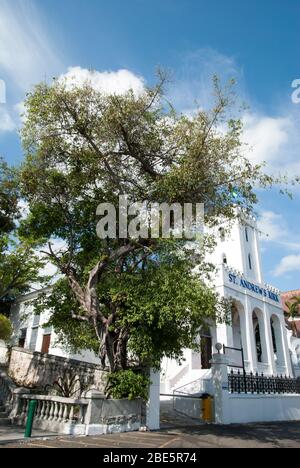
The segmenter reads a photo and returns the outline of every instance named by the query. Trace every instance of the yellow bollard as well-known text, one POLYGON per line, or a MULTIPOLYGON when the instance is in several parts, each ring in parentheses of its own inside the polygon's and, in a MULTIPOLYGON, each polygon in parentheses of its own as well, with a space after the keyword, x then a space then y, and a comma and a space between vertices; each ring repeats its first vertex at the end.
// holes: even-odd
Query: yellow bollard
POLYGON ((213 398, 210 396, 206 396, 202 401, 202 418, 205 422, 210 423, 212 422, 213 417, 213 413, 212 409, 213 405, 213 398))

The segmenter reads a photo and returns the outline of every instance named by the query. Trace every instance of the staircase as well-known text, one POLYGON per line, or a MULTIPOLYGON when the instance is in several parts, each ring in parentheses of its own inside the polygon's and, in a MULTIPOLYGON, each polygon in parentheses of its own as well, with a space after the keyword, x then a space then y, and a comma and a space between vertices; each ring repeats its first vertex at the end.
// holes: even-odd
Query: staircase
POLYGON ((191 394, 212 393, 211 382, 211 370, 191 370, 181 378, 177 380, 176 385, 170 388, 170 393, 176 392, 178 391, 184 393, 191 394))
POLYGON ((9 416, 12 409, 13 397, 13 391, 15 390, 16 386, 11 379, 7 376, 7 367, 2 364, 0 367, 0 427, 7 426, 11 426, 11 420, 9 416))
POLYGON ((4 405, 2 401, 0 401, 0 425, 1 427, 5 426, 9 426, 11 425, 11 421, 9 418, 9 412, 11 411, 8 411, 6 406, 4 405))

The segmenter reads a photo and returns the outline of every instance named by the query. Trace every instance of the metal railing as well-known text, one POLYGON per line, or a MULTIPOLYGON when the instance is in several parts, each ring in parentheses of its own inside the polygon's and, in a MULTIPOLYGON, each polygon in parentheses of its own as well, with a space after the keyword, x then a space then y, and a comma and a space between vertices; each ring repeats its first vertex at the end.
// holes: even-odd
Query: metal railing
POLYGON ((189 395, 199 395, 205 393, 213 393, 212 384, 212 379, 210 378, 199 378, 195 380, 194 380, 174 389, 173 392, 174 395, 184 394, 189 395))
POLYGON ((264 374, 253 373, 245 374, 239 371, 234 373, 233 369, 228 376, 229 393, 262 394, 300 394, 300 379, 291 378, 286 376, 264 376, 264 374))
MULTIPOLYGON (((173 410, 178 413, 182 415, 190 417, 192 419, 201 420, 203 411, 203 399, 206 398, 207 393, 207 389, 205 387, 203 379, 197 379, 187 383, 173 390, 173 410)), ((211 382, 208 378, 206 383, 206 385, 211 382)))

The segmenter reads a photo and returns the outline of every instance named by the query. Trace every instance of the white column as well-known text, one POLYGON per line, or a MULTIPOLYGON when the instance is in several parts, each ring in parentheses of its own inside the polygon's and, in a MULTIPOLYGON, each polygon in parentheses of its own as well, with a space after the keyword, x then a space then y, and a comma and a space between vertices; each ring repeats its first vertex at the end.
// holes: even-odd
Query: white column
POLYGON ((244 308, 243 310, 239 310, 240 324, 241 334, 241 338, 244 355, 244 359, 247 361, 249 361, 248 347, 247 338, 247 329, 246 316, 246 312, 244 308))
POLYGON ((215 424, 229 424, 231 419, 230 414, 230 405, 228 387, 228 376, 227 357, 223 354, 214 354, 211 361, 212 379, 212 383, 214 390, 214 398, 215 420, 215 424))
POLYGON ((293 373, 291 359, 289 351, 288 341, 287 338, 286 327, 283 315, 279 316, 278 316, 281 328, 282 346, 283 350, 283 354, 285 366, 287 370, 287 374, 290 376, 293 376, 293 373))
POLYGON ((146 407, 146 426, 151 430, 156 430, 160 428, 160 373, 152 369, 150 371, 150 378, 151 384, 149 390, 149 396, 148 401, 146 407))
POLYGON ((224 324, 218 324, 216 329, 217 341, 218 342, 224 345, 229 347, 233 346, 233 334, 232 327, 223 323, 224 324))
POLYGON ((254 231, 254 247, 257 263, 257 269, 258 281, 261 283, 263 283, 262 264, 261 253, 260 249, 259 236, 257 228, 255 228, 254 231))

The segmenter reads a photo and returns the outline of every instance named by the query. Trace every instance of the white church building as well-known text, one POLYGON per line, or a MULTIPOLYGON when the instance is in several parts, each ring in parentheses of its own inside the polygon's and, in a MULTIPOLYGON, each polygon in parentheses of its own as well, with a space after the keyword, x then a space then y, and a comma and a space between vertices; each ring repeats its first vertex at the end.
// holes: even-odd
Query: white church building
POLYGON ((212 354, 216 352, 215 345, 219 343, 230 348, 243 349, 245 370, 249 372, 258 373, 266 375, 300 376, 300 368, 292 368, 287 331, 281 302, 280 291, 265 283, 263 276, 259 234, 256 219, 252 217, 234 224, 229 235, 224 228, 218 228, 218 243, 211 260, 217 267, 215 282, 216 289, 222 297, 232 300, 232 316, 229 324, 209 324, 200 331, 199 342, 199 351, 184 350, 184 361, 180 364, 173 360, 167 359, 162 363, 161 384, 161 392, 167 394, 171 394, 177 390, 189 392, 193 390, 193 382, 195 391, 201 391, 213 393, 211 386, 211 362, 212 354))

